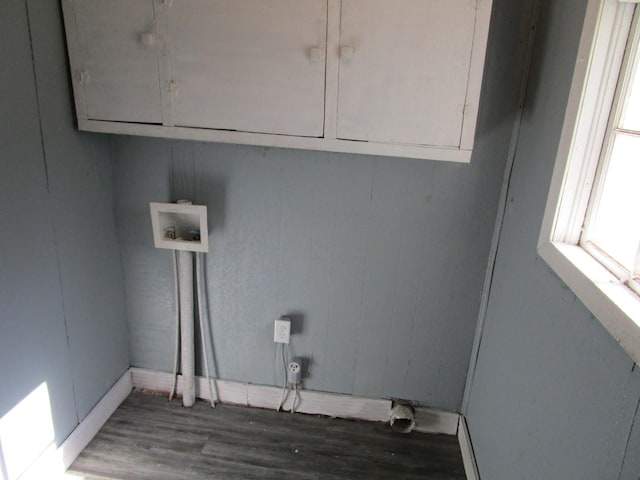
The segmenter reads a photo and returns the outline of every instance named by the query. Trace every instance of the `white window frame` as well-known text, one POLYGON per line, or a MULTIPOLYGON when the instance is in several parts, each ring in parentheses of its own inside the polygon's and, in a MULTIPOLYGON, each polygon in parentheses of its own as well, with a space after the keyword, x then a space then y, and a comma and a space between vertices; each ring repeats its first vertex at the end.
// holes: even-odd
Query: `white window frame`
POLYGON ((538 244, 538 253, 585 305, 636 363, 640 363, 640 297, 614 275, 581 246, 579 242, 593 186, 621 69, 625 58, 625 50, 632 27, 635 6, 640 0, 589 0, 557 156, 538 244))

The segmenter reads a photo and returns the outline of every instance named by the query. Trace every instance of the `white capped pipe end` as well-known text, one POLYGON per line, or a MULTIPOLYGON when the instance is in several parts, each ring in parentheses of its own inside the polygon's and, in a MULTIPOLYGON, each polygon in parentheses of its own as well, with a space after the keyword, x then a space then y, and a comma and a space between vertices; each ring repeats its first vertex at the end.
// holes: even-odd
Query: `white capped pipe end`
POLYGON ((398 404, 393 407, 391 413, 390 422, 391 428, 395 431, 402 433, 410 433, 415 427, 415 421, 413 407, 398 404))

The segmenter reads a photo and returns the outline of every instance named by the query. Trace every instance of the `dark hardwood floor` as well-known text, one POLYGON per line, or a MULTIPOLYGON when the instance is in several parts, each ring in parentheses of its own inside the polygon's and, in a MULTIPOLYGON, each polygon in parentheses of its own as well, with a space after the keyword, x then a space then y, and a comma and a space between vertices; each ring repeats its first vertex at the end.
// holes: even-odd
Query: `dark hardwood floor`
POLYGON ((191 409, 182 408, 178 400, 168 404, 166 397, 134 392, 118 409, 68 470, 88 480, 99 479, 131 480, 136 479, 279 479, 427 479, 442 480, 465 479, 463 464, 456 437, 415 433, 406 435, 393 432, 387 424, 370 423, 223 405, 211 409, 209 403, 199 402, 191 409))

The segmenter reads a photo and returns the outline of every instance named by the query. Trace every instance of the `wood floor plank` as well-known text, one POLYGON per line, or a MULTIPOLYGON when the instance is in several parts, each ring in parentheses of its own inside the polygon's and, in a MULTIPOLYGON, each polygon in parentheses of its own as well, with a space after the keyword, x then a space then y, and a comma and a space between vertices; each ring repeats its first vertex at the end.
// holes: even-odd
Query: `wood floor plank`
POLYGON ((223 405, 212 410, 206 402, 197 402, 191 409, 181 408, 179 401, 169 402, 163 397, 134 391, 122 404, 70 468, 70 472, 83 476, 88 480, 163 480, 176 479, 273 480, 400 479, 461 480, 466 477, 456 437, 416 433, 405 435, 394 432, 385 424, 355 421, 223 405))

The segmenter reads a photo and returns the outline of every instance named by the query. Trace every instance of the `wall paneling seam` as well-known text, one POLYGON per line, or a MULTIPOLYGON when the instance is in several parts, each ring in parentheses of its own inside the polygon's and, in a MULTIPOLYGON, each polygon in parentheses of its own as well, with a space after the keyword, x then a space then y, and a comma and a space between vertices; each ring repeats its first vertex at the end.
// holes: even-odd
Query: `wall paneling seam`
POLYGON ((533 6, 526 54, 518 102, 518 109, 515 116, 503 181, 490 251, 484 282, 476 329, 461 407, 461 414, 466 415, 475 376, 476 367, 486 320, 488 306, 502 230, 506 211, 514 162, 518 146, 519 135, 529 83, 529 79, 542 0, 536 0, 533 6))
MULTIPOLYGON (((50 213, 49 218, 51 227, 53 234, 53 241, 56 254, 56 263, 61 305, 64 323, 66 342, 69 363, 67 366, 71 374, 71 385, 76 426, 80 423, 76 391, 71 364, 70 352, 71 351, 67 311, 65 304, 65 299, 57 232, 55 222, 53 219, 53 211, 56 207, 49 201, 48 209, 50 213)), ((38 86, 38 81, 36 67, 31 20, 29 12, 29 0, 25 0, 25 8, 26 18, 29 40, 29 47, 31 55, 31 61, 38 119, 39 133, 46 187, 47 196, 51 196, 47 158, 41 107, 41 98, 38 86)))

